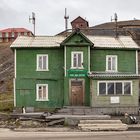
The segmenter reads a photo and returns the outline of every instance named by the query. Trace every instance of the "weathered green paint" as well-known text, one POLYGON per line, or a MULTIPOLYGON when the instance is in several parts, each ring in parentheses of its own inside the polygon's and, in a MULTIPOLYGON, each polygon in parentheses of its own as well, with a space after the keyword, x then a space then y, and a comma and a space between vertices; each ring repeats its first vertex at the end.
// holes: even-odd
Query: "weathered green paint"
POLYGON ((91 92, 92 96, 91 102, 92 107, 114 107, 112 106, 117 107, 126 107, 133 106, 138 107, 139 104, 138 99, 139 84, 139 80, 132 80, 132 95, 104 95, 98 95, 98 88, 97 90, 98 85, 97 87, 98 80, 92 80, 91 83, 91 88, 92 94, 91 92), (119 96, 120 100, 120 103, 118 104, 111 104, 110 101, 110 97, 114 97, 117 96, 117 97, 119 96))
POLYGON ((61 44, 63 46, 84 46, 82 45, 89 46, 93 46, 94 44, 85 36, 80 32, 74 31, 76 32, 74 32, 65 39, 61 44))
POLYGON ((64 93, 63 88, 64 90, 63 80, 64 68, 63 70, 64 62, 63 49, 19 49, 21 50, 17 50, 17 65, 16 69, 17 69, 16 89, 16 96, 17 106, 25 106, 44 107, 62 107, 63 105, 63 95, 64 93), (42 71, 36 71, 36 58, 37 54, 48 54, 49 62, 49 67, 48 65, 49 71, 45 71, 41 72, 42 71), (36 84, 48 84, 48 91, 49 101, 36 101, 36 84))
POLYGON ((114 50, 116 49, 112 50, 110 49, 104 50, 100 50, 92 49, 91 52, 91 71, 106 71, 106 55, 117 55, 118 59, 118 72, 125 72, 136 73, 136 51, 132 50, 131 51, 123 50, 114 50))
POLYGON ((90 88, 89 81, 90 81, 88 77, 87 78, 88 64, 88 48, 89 42, 80 35, 74 34, 76 35, 67 40, 68 41, 64 43, 67 45, 67 44, 71 44, 72 41, 75 44, 72 46, 66 46, 66 59, 65 57, 66 63, 66 77, 64 79, 64 105, 70 105, 70 91, 71 93, 70 80, 73 79, 83 79, 85 84, 84 91, 84 95, 85 93, 84 98, 84 105, 90 105, 90 90, 89 86, 90 88), (83 52, 83 69, 72 69, 71 66, 71 56, 72 52, 75 52, 73 51, 78 51, 83 52), (82 44, 80 47, 78 42, 78 46, 76 40, 81 40, 85 41, 81 43, 87 42, 87 45, 86 46, 82 44))
MULTIPOLYGON (((17 54, 16 69, 16 107, 27 106, 32 106, 37 108, 41 108, 54 107, 56 108, 64 106, 70 106, 70 91, 71 93, 70 81, 73 79, 77 80, 80 79, 84 80, 84 105, 88 106, 99 107, 109 107, 113 105, 110 102, 110 96, 97 96, 97 80, 111 80, 115 78, 109 78, 108 77, 97 79, 99 78, 94 78, 90 79, 87 75, 90 66, 90 71, 96 71, 101 72, 99 71, 106 72, 106 55, 118 55, 118 72, 131 73, 136 74, 136 54, 135 50, 103 49, 97 49, 91 47, 93 45, 84 35, 75 32, 67 38, 62 43, 60 48, 24 48, 16 49, 17 54), (73 51, 78 51, 83 52, 83 69, 71 69, 71 55, 73 51), (37 54, 48 54, 49 66, 48 65, 49 71, 36 71, 36 60, 37 54), (48 84, 48 93, 49 101, 36 101, 36 84, 48 84), (90 53, 89 54, 88 50, 90 46, 90 53), (90 65, 88 60, 90 56, 90 65), (66 51, 66 59, 64 54, 66 51), (64 61, 66 61, 66 68, 65 65, 64 61), (64 74, 66 69, 66 75, 64 74)), ((135 78, 127 78, 121 77, 114 80, 132 80, 133 84, 133 96, 120 95, 120 104, 115 106, 138 106, 138 80, 135 78)))

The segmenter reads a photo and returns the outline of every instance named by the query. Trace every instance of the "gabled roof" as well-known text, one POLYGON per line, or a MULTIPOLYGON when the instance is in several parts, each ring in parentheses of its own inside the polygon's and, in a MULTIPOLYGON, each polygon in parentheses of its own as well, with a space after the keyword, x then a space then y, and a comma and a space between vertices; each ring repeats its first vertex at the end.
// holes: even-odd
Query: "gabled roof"
POLYGON ((80 16, 77 17, 77 18, 70 22, 72 23, 79 19, 80 19, 87 23, 88 25, 88 21, 87 21, 80 16))
POLYGON ((24 28, 9 28, 1 30, 0 31, 1 32, 31 32, 31 31, 24 28))
MULTIPOLYGON (((77 33, 77 32, 73 32, 72 34, 67 37, 61 36, 38 36, 32 37, 24 36, 20 36, 12 43, 11 47, 13 48, 17 48, 26 47, 24 48, 30 47, 34 47, 38 48, 43 47, 50 48, 63 46, 69 39, 77 33)), ((112 36, 87 36, 83 34, 80 32, 78 32, 79 35, 85 38, 88 43, 90 43, 91 47, 94 43, 94 48, 106 48, 117 49, 115 48, 122 49, 139 49, 139 47, 130 36, 119 36, 116 38, 112 36)), ((82 46, 82 42, 80 42, 81 44, 82 46)))
POLYGON ((94 44, 90 39, 85 36, 87 35, 84 35, 81 31, 80 33, 80 29, 77 29, 73 32, 64 40, 63 41, 61 44, 61 45, 65 45, 66 44, 67 45, 69 40, 76 35, 77 35, 82 38, 79 39, 81 40, 77 40, 75 41, 79 44, 84 44, 84 42, 82 42, 83 40, 84 39, 87 45, 88 44, 91 46, 95 45, 94 44))

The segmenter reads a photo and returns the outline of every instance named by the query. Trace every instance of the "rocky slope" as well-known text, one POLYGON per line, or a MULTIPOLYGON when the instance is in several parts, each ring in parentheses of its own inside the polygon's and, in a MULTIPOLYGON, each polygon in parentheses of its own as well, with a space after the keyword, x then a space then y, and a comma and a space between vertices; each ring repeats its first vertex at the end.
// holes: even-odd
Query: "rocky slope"
POLYGON ((13 91, 13 85, 14 69, 14 59, 13 52, 10 48, 11 43, 0 43, 0 93, 11 92, 13 91))

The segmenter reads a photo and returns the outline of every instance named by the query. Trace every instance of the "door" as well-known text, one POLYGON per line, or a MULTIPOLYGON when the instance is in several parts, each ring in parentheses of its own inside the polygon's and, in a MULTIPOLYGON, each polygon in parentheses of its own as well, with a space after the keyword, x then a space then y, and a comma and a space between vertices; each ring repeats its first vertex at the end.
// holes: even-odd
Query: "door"
POLYGON ((80 106, 84 105, 84 80, 71 80, 71 97, 70 95, 71 99, 71 105, 74 106, 80 106))

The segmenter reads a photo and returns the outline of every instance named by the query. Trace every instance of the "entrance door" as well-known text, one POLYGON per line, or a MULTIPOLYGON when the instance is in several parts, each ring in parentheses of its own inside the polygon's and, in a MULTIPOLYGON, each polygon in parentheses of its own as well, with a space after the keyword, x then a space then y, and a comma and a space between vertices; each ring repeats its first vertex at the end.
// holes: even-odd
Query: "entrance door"
POLYGON ((71 105, 74 106, 79 106, 84 105, 84 85, 83 87, 84 83, 84 80, 71 80, 71 97, 70 95, 71 99, 71 105))

